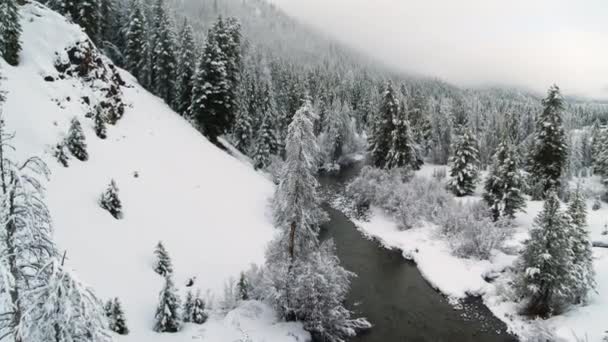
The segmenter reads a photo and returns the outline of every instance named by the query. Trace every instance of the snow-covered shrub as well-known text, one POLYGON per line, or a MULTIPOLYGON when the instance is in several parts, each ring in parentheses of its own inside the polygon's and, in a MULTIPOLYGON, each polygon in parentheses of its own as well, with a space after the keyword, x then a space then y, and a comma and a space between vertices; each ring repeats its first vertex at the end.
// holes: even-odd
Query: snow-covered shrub
POLYGON ((461 257, 468 258, 488 259, 491 255, 492 251, 501 247, 503 242, 512 234, 512 229, 507 219, 494 222, 488 214, 488 209, 481 201, 473 204, 457 204, 446 210, 442 213, 440 226, 442 234, 446 236, 452 248, 454 254, 461 257))
POLYGON ((66 150, 66 146, 64 142, 61 142, 57 143, 53 150, 53 155, 57 160, 59 163, 65 167, 69 167, 69 156, 66 150))
POLYGON ((101 139, 106 139, 107 137, 106 120, 103 109, 99 105, 95 107, 94 120, 94 129, 97 136, 101 139))
POLYGON ((601 202, 599 197, 596 197, 594 200, 592 207, 593 212, 594 211, 598 211, 597 210, 601 209, 601 202))
POLYGON ((184 305, 182 311, 183 321, 198 324, 202 324, 207 321, 208 316, 205 310, 205 303, 200 294, 200 289, 195 295, 190 291, 188 291, 184 305))
POLYGON ((112 300, 111 298, 105 305, 106 316, 108 317, 110 331, 111 330, 115 332, 120 335, 126 335, 130 332, 127 326, 126 320, 122 306, 118 298, 117 297, 112 300))
POLYGON ((109 212, 113 217, 117 219, 121 219, 123 215, 122 210, 122 205, 120 200, 118 196, 118 189, 116 184, 114 180, 112 180, 108 187, 105 191, 101 196, 99 200, 99 203, 101 207, 109 212))
POLYGON ((83 161, 87 161, 89 157, 87 150, 86 138, 83 130, 79 120, 75 116, 71 121, 71 123, 65 143, 69 151, 79 160, 83 161))

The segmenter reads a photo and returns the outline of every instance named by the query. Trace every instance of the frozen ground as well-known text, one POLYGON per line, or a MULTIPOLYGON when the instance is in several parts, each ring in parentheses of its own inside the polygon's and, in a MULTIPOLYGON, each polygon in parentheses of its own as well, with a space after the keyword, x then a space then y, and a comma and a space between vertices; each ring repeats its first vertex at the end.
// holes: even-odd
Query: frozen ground
MULTIPOLYGON (((400 231, 395 222, 380 210, 372 208, 372 213, 369 220, 356 222, 362 233, 377 239, 388 248, 397 248, 403 251, 404 257, 415 261, 421 273, 430 284, 455 301, 470 295, 479 295, 496 316, 506 322, 512 331, 524 338, 534 331, 536 323, 517 315, 518 306, 509 299, 508 283, 511 279, 511 273, 506 270, 516 261, 516 253, 512 252, 508 254, 496 250, 490 261, 484 261, 459 258, 451 254, 449 245, 438 233, 438 227, 431 224, 427 224, 410 230, 400 231), (495 279, 491 282, 485 281, 489 278, 495 279)), ((552 318, 541 324, 566 341, 574 341, 578 338, 591 342, 600 342, 604 333, 608 328, 608 248, 594 248, 595 266, 597 277, 597 293, 592 294, 589 305, 575 307, 561 315, 552 318)), ((528 231, 534 218, 542 208, 542 202, 528 201, 525 213, 518 214, 516 220, 516 231, 511 240, 506 242, 510 250, 517 251, 528 236, 528 231)), ((602 235, 604 225, 608 223, 608 205, 604 203, 601 210, 591 211, 592 201, 587 202, 589 227, 593 241, 608 241, 608 236, 602 235)), ((430 177, 435 169, 443 168, 439 166, 427 165, 417 174, 430 177)), ((600 186, 596 179, 588 179, 584 185, 590 191, 600 186)), ((467 201, 479 200, 479 196, 472 196, 467 201)))
POLYGON ((17 67, 11 67, 0 61, 3 75, 2 89, 8 91, 4 112, 8 130, 15 132, 16 157, 21 160, 31 155, 42 155, 52 170, 47 196, 55 228, 55 238, 60 248, 67 252, 67 263, 104 299, 117 296, 122 301, 131 333, 117 340, 122 341, 190 341, 194 338, 203 341, 236 341, 249 335, 250 341, 304 341, 309 337, 298 324, 278 323, 271 308, 257 302, 246 302, 226 316, 216 314, 203 326, 189 325, 179 334, 157 334, 152 331, 154 314, 163 279, 153 271, 153 253, 156 243, 162 239, 174 263, 176 285, 184 294, 187 279, 197 277, 194 287, 216 300, 229 277, 236 277, 252 263, 262 263, 266 244, 274 234, 266 208, 274 187, 267 179, 211 144, 160 100, 141 88, 129 74, 121 72, 129 87, 123 88, 127 111, 117 125, 108 127, 108 140, 95 137, 92 120, 84 117, 88 107, 79 99, 85 95, 96 101, 94 91, 78 80, 70 79, 44 82, 44 76, 58 76, 54 66, 56 55, 77 41, 87 39, 78 27, 68 23, 59 15, 34 3, 22 8, 23 42, 22 63, 17 67), (74 116, 79 118, 85 130, 90 158, 86 163, 71 158, 69 168, 62 167, 48 153, 50 147, 59 142, 74 116), (124 219, 116 220, 98 206, 97 200, 112 178, 117 181, 124 210, 124 219))

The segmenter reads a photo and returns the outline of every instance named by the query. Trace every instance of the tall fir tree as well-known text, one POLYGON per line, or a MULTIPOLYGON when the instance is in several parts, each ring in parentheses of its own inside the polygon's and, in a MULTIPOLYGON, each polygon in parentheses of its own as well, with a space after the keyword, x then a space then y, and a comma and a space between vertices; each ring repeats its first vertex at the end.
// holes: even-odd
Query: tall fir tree
POLYGON ((17 0, 2 0, 0 3, 0 56, 2 56, 8 64, 15 66, 19 63, 19 56, 21 49, 21 28, 19 10, 17 0))
POLYGON ((470 195, 474 192, 476 183, 478 176, 479 159, 478 155, 477 142, 475 138, 468 128, 462 128, 460 134, 457 138, 452 148, 453 154, 450 158, 450 172, 449 189, 457 196, 465 196, 470 195))
POLYGON ((535 219, 530 234, 530 238, 526 243, 521 256, 519 276, 517 286, 519 295, 527 301, 526 306, 528 313, 544 317, 560 312, 573 300, 573 280, 572 274, 573 266, 573 254, 570 241, 570 234, 571 230, 568 217, 560 209, 560 203, 555 191, 548 191, 543 209, 535 219))
POLYGON ((269 114, 267 114, 262 122, 259 130, 256 135, 257 137, 253 149, 252 155, 255 169, 264 169, 270 165, 270 157, 278 153, 278 143, 276 134, 271 124, 272 120, 269 114))
POLYGON ((568 152, 567 141, 563 127, 562 120, 562 112, 564 108, 564 103, 558 86, 554 85, 549 88, 547 96, 542 102, 544 108, 537 120, 533 146, 530 155, 529 168, 534 184, 538 184, 537 190, 533 192, 533 198, 539 199, 544 197, 544 193, 553 188, 558 189, 561 185, 561 177, 567 165, 567 160, 568 152))
POLYGON ((154 253, 156 257, 155 266, 155 272, 165 277, 173 273, 173 268, 171 260, 168 253, 163 244, 159 241, 157 245, 154 253))
POLYGON ((154 331, 159 332, 166 332, 173 333, 178 332, 181 328, 180 301, 177 291, 173 283, 171 274, 167 274, 165 277, 165 284, 159 296, 159 302, 155 317, 154 331))
POLYGON ((391 141, 390 148, 387 155, 386 168, 390 169, 395 168, 407 167, 415 170, 419 170, 423 163, 420 148, 414 140, 412 136, 410 123, 407 117, 405 104, 401 104, 399 112, 394 117, 393 122, 394 128, 391 134, 391 141))
POLYGON ((127 68, 139 81, 142 85, 146 85, 147 67, 147 53, 148 49, 147 42, 147 38, 146 23, 143 8, 140 0, 132 0, 130 6, 128 24, 126 34, 126 62, 127 68))
POLYGON ((583 302, 587 299, 589 292, 596 288, 592 246, 587 225, 587 210, 584 196, 579 185, 571 197, 567 212, 569 216, 571 225, 572 232, 570 233, 572 250, 575 281, 573 288, 575 302, 583 302))
POLYGON ((77 4, 77 13, 75 18, 73 18, 85 31, 94 43, 98 44, 101 38, 99 35, 99 28, 102 21, 99 4, 99 0, 74 0, 77 4))
POLYGON ((175 98, 173 106, 178 113, 183 116, 187 115, 189 106, 192 99, 192 95, 194 76, 196 69, 195 61, 196 57, 195 50, 195 45, 191 27, 185 19, 180 33, 179 44, 177 59, 176 83, 175 87, 176 91, 175 98))
POLYGON ((412 135, 414 140, 421 148, 422 152, 428 152, 432 138, 432 126, 428 116, 426 100, 421 91, 414 91, 408 106, 408 118, 411 125, 412 135))
POLYGON ((520 171, 520 165, 518 155, 514 145, 508 138, 504 138, 497 151, 494 156, 494 160, 489 173, 485 181, 483 198, 489 207, 492 217, 496 221, 501 217, 505 216, 509 218, 514 218, 514 214, 518 211, 522 211, 526 204, 523 192, 525 185, 523 177, 520 171))
POLYGON ((369 144, 372 161, 375 167, 386 168, 388 156, 392 142, 392 132, 395 130, 394 119, 398 114, 399 110, 399 104, 391 82, 389 82, 384 91, 380 108, 372 125, 372 131, 369 144))
POLYGON ((194 306, 194 297, 192 293, 193 292, 189 290, 186 295, 186 297, 183 305, 182 314, 182 319, 184 323, 188 323, 192 322, 192 314, 194 306))
POLYGON ((164 0, 156 0, 153 10, 154 16, 151 23, 153 31, 151 40, 152 44, 150 52, 150 59, 152 72, 152 86, 153 92, 164 100, 169 105, 173 104, 177 63, 175 54, 176 52, 176 40, 172 21, 167 12, 164 0))

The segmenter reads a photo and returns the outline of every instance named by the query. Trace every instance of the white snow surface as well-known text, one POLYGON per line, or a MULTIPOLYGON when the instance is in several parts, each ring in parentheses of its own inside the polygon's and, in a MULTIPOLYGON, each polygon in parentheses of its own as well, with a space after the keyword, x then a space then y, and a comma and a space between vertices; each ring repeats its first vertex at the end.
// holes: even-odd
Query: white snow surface
MULTIPOLYGON (((512 273, 507 270, 517 260, 517 253, 526 239, 534 219, 542 209, 543 202, 537 201, 528 201, 525 213, 518 214, 515 221, 516 229, 512 239, 504 244, 514 253, 495 252, 489 261, 485 260, 465 259, 452 255, 447 241, 439 235, 437 226, 428 223, 412 229, 401 231, 395 221, 378 208, 373 208, 369 220, 354 221, 362 233, 379 241, 385 247, 391 249, 396 248, 402 251, 405 258, 415 261, 420 272, 431 285, 455 302, 469 295, 480 295, 484 302, 497 317, 505 322, 511 331, 516 334, 524 341, 535 331, 534 326, 540 325, 553 332, 562 341, 575 342, 579 341, 600 342, 608 328, 608 248, 594 248, 597 293, 593 293, 588 304, 576 306, 567 312, 543 322, 531 320, 518 315, 519 306, 511 299, 508 282, 512 279, 512 273), (486 276, 497 278, 492 282, 485 281, 486 276)), ((599 211, 591 211, 593 201, 589 200, 587 204, 589 229, 593 241, 608 241, 608 235, 601 235, 608 221, 608 206, 605 202, 599 211)), ((435 169, 442 167, 433 165, 425 165, 417 174, 424 177, 430 177, 435 169)), ((601 185, 595 177, 587 180, 584 186, 588 192, 601 185)), ((481 200, 478 195, 460 199, 466 201, 481 200)))
POLYGON ((260 302, 245 302, 226 316, 214 314, 205 325, 188 325, 178 334, 159 334, 152 331, 154 316, 163 278, 153 271, 153 250, 161 239, 173 260, 175 284, 184 295, 187 278, 196 277, 194 288, 217 298, 226 280, 239 274, 253 263, 263 264, 265 247, 274 234, 266 205, 273 192, 273 184, 250 167, 215 147, 159 99, 141 88, 128 72, 120 71, 128 86, 123 88, 125 102, 129 105, 124 116, 115 126, 108 126, 108 139, 102 141, 94 134, 92 119, 85 118, 87 107, 79 98, 89 95, 96 102, 95 92, 75 78, 44 82, 44 76, 58 76, 54 64, 57 54, 77 41, 85 40, 86 36, 78 26, 69 23, 61 16, 34 2, 23 6, 21 11, 23 28, 21 64, 13 68, 0 59, 0 67, 5 78, 0 84, 8 97, 3 109, 8 130, 17 133, 14 142, 18 161, 33 155, 43 156, 52 172, 47 188, 47 198, 55 228, 55 239, 60 249, 67 252, 67 264, 104 299, 119 297, 123 304, 131 334, 115 338, 120 341, 189 341, 195 338, 202 341, 235 341, 248 335, 251 341, 304 341, 310 338, 299 324, 278 322, 272 309, 260 302), (85 131, 90 159, 83 163, 72 157, 69 168, 62 167, 49 153, 50 147, 61 140, 74 116, 79 118, 85 131), (98 206, 98 198, 112 179, 117 181, 125 217, 118 221, 98 206))

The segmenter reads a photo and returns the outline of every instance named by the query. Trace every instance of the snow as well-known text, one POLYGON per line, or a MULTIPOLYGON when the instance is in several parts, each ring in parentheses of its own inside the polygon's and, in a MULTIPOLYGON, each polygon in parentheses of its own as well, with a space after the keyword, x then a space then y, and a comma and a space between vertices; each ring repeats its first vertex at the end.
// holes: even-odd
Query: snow
MULTIPOLYGON (((542 324, 564 341, 576 342, 578 338, 586 338, 590 342, 601 342, 608 325, 608 249, 595 247, 594 252, 597 287, 597 293, 592 294, 588 304, 574 307, 564 314, 550 318, 544 322, 530 320, 517 314, 519 308, 516 302, 510 300, 509 284, 512 274, 508 270, 517 259, 517 252, 527 238, 534 219, 542 209, 543 201, 528 201, 525 213, 518 214, 515 220, 516 229, 511 239, 505 242, 505 247, 510 253, 495 251, 490 260, 463 259, 452 255, 447 241, 439 235, 437 225, 426 223, 412 229, 403 231, 398 229, 398 224, 379 209, 373 207, 369 219, 355 221, 360 231, 368 237, 376 239, 387 248, 401 250, 404 257, 414 261, 422 274, 429 284, 456 302, 470 295, 479 295, 494 314, 506 323, 510 330, 524 340, 534 330, 534 326, 542 324), (491 282, 485 281, 488 278, 495 279, 491 282)), ((599 211, 590 210, 593 202, 590 198, 587 203, 589 227, 593 241, 608 241, 608 236, 602 235, 603 227, 608 221, 608 206, 605 202, 599 211)), ((434 170, 441 167, 434 165, 425 165, 416 175, 424 177, 431 177, 434 170)), ((584 181, 588 193, 597 188, 599 180, 592 178, 584 181)), ((462 201, 479 201, 479 185, 477 195, 463 198, 462 201)))
POLYGON ((278 323, 272 309, 260 302, 245 302, 226 316, 212 313, 209 323, 200 326, 188 324, 179 334, 158 334, 152 331, 158 296, 164 281, 153 269, 153 249, 161 239, 171 256, 174 267, 174 280, 183 297, 187 279, 196 277, 195 286, 216 300, 225 282, 254 263, 262 264, 266 244, 275 235, 266 206, 274 187, 264 176, 214 146, 160 100, 146 91, 126 72, 120 72, 129 86, 122 89, 128 109, 116 126, 108 126, 108 140, 97 139, 93 130, 93 120, 84 117, 88 107, 79 98, 86 96, 96 99, 94 90, 75 79, 44 81, 45 76, 58 76, 53 64, 57 53, 86 37, 77 26, 68 23, 59 15, 34 2, 22 7, 23 47, 20 66, 12 67, 0 60, 3 75, 2 88, 8 91, 4 112, 8 130, 16 132, 15 144, 18 159, 22 160, 32 155, 41 155, 51 167, 52 175, 47 187, 47 199, 54 223, 56 240, 60 249, 66 251, 68 265, 104 299, 119 297, 124 307, 130 335, 117 337, 118 341, 188 341, 195 337, 202 341, 232 341, 247 333, 253 341, 306 341, 309 337, 298 324, 278 323), (73 116, 79 117, 85 131, 90 158, 86 163, 71 158, 69 168, 65 168, 52 158, 48 150, 65 135, 73 116), (98 199, 112 178, 117 182, 125 218, 117 220, 99 207, 98 199))

